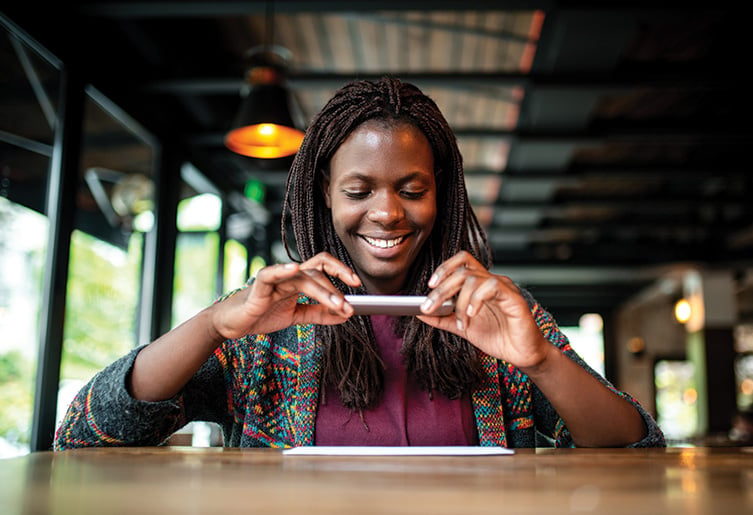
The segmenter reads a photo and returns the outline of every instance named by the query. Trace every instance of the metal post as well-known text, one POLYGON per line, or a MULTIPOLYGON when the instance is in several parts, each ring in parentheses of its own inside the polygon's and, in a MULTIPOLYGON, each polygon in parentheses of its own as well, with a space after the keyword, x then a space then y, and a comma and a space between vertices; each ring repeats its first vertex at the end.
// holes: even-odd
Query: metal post
POLYGON ((154 228, 145 235, 143 270, 142 274, 141 311, 139 318, 141 322, 138 343, 143 344, 149 343, 171 328, 175 253, 177 233, 176 217, 181 188, 180 175, 180 163, 169 145, 161 145, 157 169, 155 173, 154 209, 155 221, 154 228))
POLYGON ((76 74, 65 68, 61 73, 61 97, 54 138, 54 145, 50 169, 46 208, 49 225, 48 234, 48 246, 43 289, 43 300, 41 309, 40 334, 31 438, 31 451, 49 450, 52 446, 56 421, 57 401, 64 330, 64 322, 71 236, 74 226, 74 219, 79 178, 79 167, 83 127, 84 85, 76 74))

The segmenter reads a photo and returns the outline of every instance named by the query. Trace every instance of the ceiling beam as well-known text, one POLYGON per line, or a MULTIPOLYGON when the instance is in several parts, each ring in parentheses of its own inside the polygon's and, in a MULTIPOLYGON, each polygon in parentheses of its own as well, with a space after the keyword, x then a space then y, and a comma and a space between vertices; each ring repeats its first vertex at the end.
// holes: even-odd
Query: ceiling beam
MULTIPOLYGON (((747 126, 742 126, 737 130, 723 128, 715 129, 700 129, 695 130, 679 127, 652 127, 639 130, 616 128, 608 128, 585 132, 529 132, 523 133, 513 130, 478 127, 457 128, 453 130, 457 138, 508 140, 520 145, 563 144, 577 146, 592 146, 619 142, 642 143, 654 145, 672 143, 716 143, 722 145, 753 141, 753 130, 747 126)), ((225 132, 208 132, 200 134, 188 135, 184 138, 189 144, 207 147, 223 147, 225 132)))
MULTIPOLYGON (((275 11, 280 13, 323 12, 414 11, 525 11, 542 10, 546 12, 575 9, 606 13, 610 12, 661 15, 669 16, 679 11, 712 11, 722 9, 726 5, 737 8, 738 3, 719 0, 711 6, 684 2, 674 6, 664 6, 646 2, 637 7, 636 1, 613 0, 609 2, 574 2, 551 0, 468 0, 460 2, 453 0, 276 0, 274 4, 275 11)), ((113 1, 101 0, 97 2, 87 2, 77 8, 83 14, 119 19, 172 17, 227 16, 264 14, 267 2, 242 0, 202 1, 189 0, 177 1, 113 1)))
POLYGON ((613 195, 602 194, 598 196, 575 198, 577 197, 567 197, 545 202, 518 200, 497 200, 490 204, 503 210, 507 208, 539 210, 548 215, 554 215, 565 210, 581 208, 604 210, 628 210, 636 212, 654 211, 658 213, 672 213, 682 210, 692 210, 697 212, 704 208, 711 207, 726 209, 741 209, 747 211, 750 204, 750 197, 732 196, 704 197, 675 194, 649 195, 628 195, 617 193, 613 195))
MULTIPOLYGON (((460 2, 453 0, 357 0, 328 0, 324 1, 296 0, 277 0, 274 4, 275 13, 292 13, 311 12, 316 13, 331 12, 405 11, 409 10, 426 11, 462 11, 471 10, 481 11, 552 10, 559 3, 551 0, 471 0, 460 2)), ((82 14, 119 19, 172 17, 207 17, 247 15, 264 15, 267 2, 242 0, 206 1, 166 1, 111 1, 89 2, 78 8, 82 14)))
MULTIPOLYGON (((688 88, 692 90, 712 90, 720 88, 740 87, 739 79, 732 74, 711 76, 701 73, 661 73, 602 74, 590 73, 546 75, 503 72, 405 72, 394 70, 352 73, 315 72, 290 70, 287 75, 287 82, 291 90, 335 89, 356 78, 367 80, 377 80, 386 75, 398 76, 402 80, 414 83, 422 87, 451 88, 460 86, 495 87, 524 87, 538 90, 553 89, 557 90, 587 88, 596 92, 600 90, 633 90, 639 88, 688 88)), ((245 84, 242 77, 176 77, 145 82, 140 88, 146 93, 189 94, 196 95, 239 94, 245 84)))

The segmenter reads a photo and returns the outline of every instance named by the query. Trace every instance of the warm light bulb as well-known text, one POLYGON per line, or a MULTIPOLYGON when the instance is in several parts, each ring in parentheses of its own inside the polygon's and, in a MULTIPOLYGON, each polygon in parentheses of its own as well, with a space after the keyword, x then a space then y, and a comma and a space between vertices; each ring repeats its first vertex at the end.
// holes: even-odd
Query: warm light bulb
POLYGON ((258 125, 258 132, 260 136, 265 136, 270 137, 275 135, 276 131, 276 125, 269 123, 263 123, 258 125))
POLYGON ((680 299, 675 305, 674 313, 676 318, 678 322, 682 323, 686 323, 690 320, 692 311, 690 304, 686 299, 680 299))
POLYGON ((235 152, 247 156, 261 158, 276 158, 283 157, 296 153, 304 137, 304 133, 294 128, 268 123, 263 123, 234 129, 226 137, 226 146, 235 152))

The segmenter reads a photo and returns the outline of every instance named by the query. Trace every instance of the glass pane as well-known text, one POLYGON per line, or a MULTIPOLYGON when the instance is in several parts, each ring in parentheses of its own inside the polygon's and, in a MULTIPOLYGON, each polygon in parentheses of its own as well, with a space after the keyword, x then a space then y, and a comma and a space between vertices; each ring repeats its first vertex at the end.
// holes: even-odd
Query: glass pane
POLYGON ((736 326, 734 330, 735 344, 735 351, 740 354, 753 353, 753 323, 744 323, 736 326))
POLYGON ((36 370, 40 337, 40 316, 43 299, 43 281, 49 226, 45 215, 46 195, 60 83, 59 63, 51 55, 41 55, 42 49, 34 50, 18 36, 0 27, 0 265, 0 389, 0 458, 29 453, 36 370))
POLYGON ((224 286, 223 290, 231 291, 244 285, 248 278, 247 274, 248 262, 246 247, 236 240, 228 240, 225 246, 225 255, 224 286))
POLYGON ((655 365, 655 374, 657 422, 663 431, 668 441, 681 441, 686 440, 694 436, 698 429, 698 395, 696 385, 695 369, 692 362, 683 360, 658 360, 655 365))
POLYGON ((71 245, 57 415, 59 420, 78 389, 97 372, 134 347, 137 337, 144 231, 151 231, 151 224, 143 221, 152 219, 154 148, 137 126, 105 98, 91 88, 87 93, 84 111, 80 177, 71 245))
POLYGON ((176 326, 194 315, 214 301, 218 297, 216 281, 217 277, 219 238, 218 233, 208 232, 185 232, 179 234, 176 243, 176 253, 172 323, 176 326))
POLYGON ((258 271, 267 266, 265 261, 263 257, 259 256, 255 256, 251 261, 250 271, 249 276, 251 277, 255 277, 258 271))
POLYGON ((142 253, 142 235, 136 234, 131 238, 128 249, 123 249, 76 230, 72 236, 65 323, 58 410, 58 420, 77 391, 97 372, 133 348, 136 340, 136 326, 142 253))
POLYGON ((198 192, 184 180, 182 184, 182 195, 178 205, 176 222, 179 232, 176 243, 173 309, 172 321, 174 326, 186 320, 215 300, 219 294, 217 280, 219 249, 219 235, 216 231, 220 225, 222 209, 222 200, 215 194, 198 192))
POLYGON ((604 353, 603 324, 601 316, 597 314, 584 314, 579 321, 579 326, 563 327, 561 329, 568 339, 573 349, 590 367, 603 376, 605 374, 604 353))
POLYGON ((0 296, 0 458, 28 453, 30 440, 36 365, 39 340, 39 318, 42 299, 42 281, 47 249, 48 222, 45 216, 0 197, 0 296))
POLYGON ((746 352, 739 354, 735 360, 735 374, 737 390, 737 404, 738 412, 734 418, 730 434, 731 439, 741 445, 753 445, 753 353, 750 352, 750 347, 747 347, 746 352))
POLYGON ((744 354, 738 356, 735 360, 735 373, 737 388, 737 407, 740 412, 744 412, 753 413, 753 354, 744 354))
POLYGON ((218 196, 210 193, 206 193, 193 196, 182 200, 178 208, 177 223, 177 227, 179 231, 215 231, 220 227, 222 202, 218 196))

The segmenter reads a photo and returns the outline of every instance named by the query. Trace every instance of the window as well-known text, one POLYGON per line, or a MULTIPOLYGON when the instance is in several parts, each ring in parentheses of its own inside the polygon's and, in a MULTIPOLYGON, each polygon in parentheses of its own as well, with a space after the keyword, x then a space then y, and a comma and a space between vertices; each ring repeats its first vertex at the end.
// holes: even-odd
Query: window
POLYGON ((604 353, 603 321, 600 315, 592 313, 581 315, 578 326, 562 327, 561 330, 567 337, 573 350, 593 369, 604 377, 605 372, 604 353))
POLYGON ((219 237, 218 230, 220 226, 222 203, 219 197, 211 193, 198 193, 181 200, 178 206, 177 219, 178 234, 176 246, 173 311, 173 327, 193 316, 216 299, 218 295, 217 275, 219 250, 219 237))
POLYGON ((248 270, 248 253, 246 248, 243 244, 236 240, 231 239, 226 242, 225 246, 224 289, 231 290, 243 286, 248 279, 249 275, 248 270))
POLYGON ((148 138, 125 114, 94 90, 89 90, 85 99, 79 193, 77 197, 75 228, 71 238, 64 332, 57 411, 58 424, 74 395, 92 376, 136 345, 144 236, 152 227, 152 212, 154 149, 148 138))
POLYGON ((669 444, 675 441, 686 441, 697 434, 699 416, 698 409, 698 394, 696 383, 695 367, 692 361, 677 359, 660 359, 655 362, 654 371, 656 395, 657 423, 662 429, 669 444))
POLYGON ((0 14, 0 129, 0 387, 0 458, 29 452, 40 330, 44 267, 47 258, 48 222, 45 212, 46 197, 60 83, 60 62, 34 45, 28 38, 5 25, 0 14))
POLYGON ((737 355, 735 361, 735 374, 737 390, 737 406, 739 411, 745 413, 753 413, 753 324, 749 323, 742 323, 735 327, 735 350, 737 355))
POLYGON ((0 269, 0 458, 28 452, 31 431, 32 413, 39 332, 39 316, 42 299, 42 278, 47 248, 47 220, 45 216, 0 196, 0 261, 3 265, 0 269))

